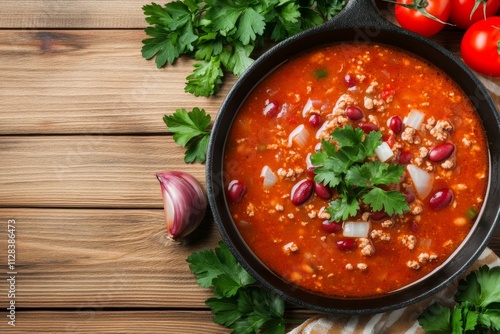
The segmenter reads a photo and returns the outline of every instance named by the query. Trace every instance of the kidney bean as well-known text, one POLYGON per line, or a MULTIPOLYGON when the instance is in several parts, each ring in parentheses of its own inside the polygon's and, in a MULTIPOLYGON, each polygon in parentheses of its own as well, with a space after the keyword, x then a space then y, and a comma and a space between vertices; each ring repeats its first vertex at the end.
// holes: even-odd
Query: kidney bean
POLYGON ((346 74, 344 78, 346 84, 349 88, 353 87, 357 85, 357 81, 355 77, 353 75, 347 74, 346 74))
POLYGON ((359 108, 355 106, 350 106, 346 108, 346 116, 351 120, 356 121, 361 119, 365 116, 364 115, 363 111, 359 108))
POLYGON ((270 102, 264 107, 263 112, 264 115, 269 117, 273 117, 277 114, 279 110, 279 106, 278 104, 273 102, 270 102))
POLYGON ((324 220, 322 223, 321 227, 323 231, 330 234, 333 233, 337 233, 341 231, 342 229, 342 225, 338 223, 334 222, 330 222, 329 220, 324 220))
POLYGON ((405 199, 407 203, 413 203, 411 202, 415 201, 416 197, 414 193, 410 191, 408 191, 408 192, 404 194, 406 198, 407 199, 405 199))
POLYGON ((239 180, 235 180, 230 182, 228 187, 227 196, 230 202, 234 204, 235 204, 241 201, 246 190, 246 189, 245 185, 239 180))
POLYGON ((345 238, 347 239, 342 239, 336 242, 337 248, 342 251, 347 251, 355 249, 357 246, 356 241, 353 239, 349 239, 345 238))
POLYGON ((410 224, 410 230, 415 233, 418 231, 418 223, 414 221, 413 220, 410 224))
POLYGON ((412 154, 411 153, 407 151, 402 151, 404 152, 401 152, 398 159, 400 165, 401 163, 402 165, 410 163, 412 158, 412 154))
POLYGON ((311 167, 310 167, 306 169, 306 175, 311 178, 314 178, 316 174, 314 173, 316 172, 314 172, 317 167, 315 166, 311 167))
POLYGON ((314 182, 311 180, 307 179, 303 179, 294 185, 291 192, 291 200, 294 205, 298 206, 306 202, 311 196, 314 190, 314 182))
POLYGON ((403 123, 402 119, 398 116, 393 116, 389 118, 387 123, 388 123, 389 128, 396 134, 398 134, 402 131, 403 127, 403 123))
POLYGON ((375 211, 377 212, 372 212, 370 215, 370 219, 375 220, 373 221, 378 221, 383 220, 388 218, 390 216, 384 211, 375 211))
POLYGON ((429 161, 434 162, 439 162, 444 160, 450 157, 453 152, 455 147, 452 143, 447 142, 438 145, 431 149, 429 153, 429 161))
POLYGON ((447 188, 442 188, 433 194, 429 201, 429 203, 430 207, 434 210, 440 210, 444 208, 450 204, 453 201, 454 195, 451 189, 447 188))
POLYGON ((361 122, 357 125, 367 134, 370 133, 372 131, 378 131, 379 129, 377 125, 373 123, 367 122, 361 122))
POLYGON ((315 182, 315 186, 314 187, 316 195, 321 198, 324 199, 330 199, 332 195, 332 191, 333 192, 331 188, 321 183, 315 182))
POLYGON ((321 115, 317 114, 312 114, 309 118, 308 120, 310 125, 315 128, 320 126, 322 123, 322 119, 321 115))

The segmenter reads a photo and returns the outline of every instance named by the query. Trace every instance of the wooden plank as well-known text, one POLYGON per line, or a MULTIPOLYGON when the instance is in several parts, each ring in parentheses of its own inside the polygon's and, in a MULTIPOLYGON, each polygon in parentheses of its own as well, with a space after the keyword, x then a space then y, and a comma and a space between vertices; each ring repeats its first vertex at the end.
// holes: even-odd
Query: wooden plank
POLYGON ((147 0, 108 0, 104 1, 100 0, 73 0, 69 1, 61 0, 25 0, 21 1, 9 0, 3 0, 0 15, 0 28, 19 28, 23 29, 36 28, 143 28, 146 24, 141 7, 152 2, 147 0))
POLYGON ((154 62, 143 59, 140 52, 142 45, 141 41, 145 36, 142 31, 119 31, 115 30, 97 31, 0 31, 0 125, 0 134, 29 134, 36 133, 51 134, 74 133, 166 133, 166 128, 162 120, 163 115, 171 113, 180 108, 201 107, 214 117, 222 100, 235 79, 230 75, 218 97, 207 98, 195 96, 184 92, 185 77, 192 72, 193 61, 183 57, 172 66, 158 70, 154 62))
MULTIPOLYGON (((16 315, 16 325, 15 332, 37 333, 46 332, 59 333, 63 332, 80 333, 160 333, 190 334, 203 332, 205 334, 220 334, 232 332, 212 322, 213 316, 208 310, 201 311, 187 310, 158 310, 116 311, 85 309, 79 309, 74 311, 39 311, 21 310, 16 315)), ((316 313, 311 311, 301 310, 288 310, 285 314, 287 331, 291 330, 316 313)), ((0 330, 12 330, 6 323, 6 313, 3 309, 0 314, 4 321, 0 322, 0 330)))
MULTIPOLYGON (((40 307, 47 308, 77 308, 100 309, 110 307, 158 307, 181 308, 205 308, 204 300, 212 295, 211 289, 203 289, 198 286, 186 260, 192 252, 216 247, 220 237, 210 215, 184 243, 178 244, 166 238, 164 210, 124 210, 0 209, 0 249, 7 250, 7 221, 14 218, 16 229, 16 306, 26 308, 40 307)), ((7 305, 8 282, 2 278, 0 287, 0 305, 7 305)), ((0 267, 2 273, 7 273, 7 259, 2 256, 0 267)))
POLYGON ((0 324, 0 332, 5 333, 164 333, 189 334, 202 332, 206 334, 217 334, 230 333, 230 331, 212 321, 213 316, 208 310, 204 311, 149 310, 119 311, 105 311, 93 309, 79 309, 74 311, 29 311, 23 310, 16 313, 16 327, 10 327, 7 323, 7 314, 4 309, 0 313, 2 320, 0 324))
POLYGON ((109 136, 96 134, 83 136, 22 136, 18 137, 0 136, 0 207, 51 207, 158 208, 163 208, 160 187, 154 173, 165 170, 183 170, 192 174, 205 185, 205 166, 199 163, 186 165, 183 160, 185 150, 174 143, 171 136, 109 136))

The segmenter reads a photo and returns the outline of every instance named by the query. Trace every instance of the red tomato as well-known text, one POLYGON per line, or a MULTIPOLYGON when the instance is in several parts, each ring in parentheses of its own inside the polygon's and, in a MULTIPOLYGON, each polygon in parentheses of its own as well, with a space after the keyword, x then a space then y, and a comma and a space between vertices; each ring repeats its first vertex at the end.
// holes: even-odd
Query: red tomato
POLYGON ((461 42, 461 51, 464 62, 472 69, 483 74, 496 77, 500 75, 500 60, 499 47, 498 43, 500 42, 500 16, 494 16, 474 23, 465 33, 461 42))
POLYGON ((443 22, 447 22, 451 11, 451 0, 397 0, 397 4, 395 6, 395 16, 399 24, 404 28, 426 37, 430 37, 440 31, 445 25, 443 22), (433 19, 425 16, 423 12, 426 11, 438 20, 433 19), (410 5, 413 8, 407 8, 398 4, 410 5))
POLYGON ((462 29, 466 29, 476 22, 487 17, 495 15, 500 8, 500 0, 452 0, 451 13, 450 12, 449 22, 453 24, 462 29), (471 18, 471 14, 477 3, 478 5, 471 18))

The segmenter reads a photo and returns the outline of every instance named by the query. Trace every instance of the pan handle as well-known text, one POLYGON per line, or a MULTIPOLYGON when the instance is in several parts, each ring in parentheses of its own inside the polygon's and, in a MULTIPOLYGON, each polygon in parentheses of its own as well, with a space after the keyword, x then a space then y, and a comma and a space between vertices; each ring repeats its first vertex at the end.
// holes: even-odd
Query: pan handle
POLYGON ((349 0, 343 10, 331 20, 326 23, 326 25, 336 28, 351 28, 366 27, 372 29, 380 29, 401 30, 399 27, 391 23, 382 16, 375 3, 375 0, 349 0))

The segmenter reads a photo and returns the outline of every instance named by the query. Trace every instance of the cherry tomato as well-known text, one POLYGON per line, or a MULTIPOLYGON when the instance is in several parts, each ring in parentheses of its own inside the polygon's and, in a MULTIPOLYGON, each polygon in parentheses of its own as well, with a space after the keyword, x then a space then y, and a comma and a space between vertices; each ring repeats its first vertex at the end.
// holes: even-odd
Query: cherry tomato
POLYGON ((487 17, 493 16, 497 13, 500 8, 500 0, 452 0, 451 13, 450 12, 449 22, 453 24, 457 27, 462 29, 466 29, 476 22, 487 17), (473 16, 471 15, 474 10, 473 16), (477 5, 477 8, 473 8, 477 5))
POLYGON ((494 16, 474 23, 465 33, 461 42, 461 51, 464 62, 472 69, 483 74, 496 77, 500 76, 500 60, 499 47, 498 43, 500 42, 500 16, 494 16))
POLYGON ((395 6, 395 16, 399 24, 404 28, 426 37, 430 37, 440 31, 448 20, 451 10, 451 0, 397 0, 397 4, 395 6), (423 14, 426 12, 435 18, 430 18, 423 14), (411 8, 405 7, 401 4, 410 6, 411 8))

